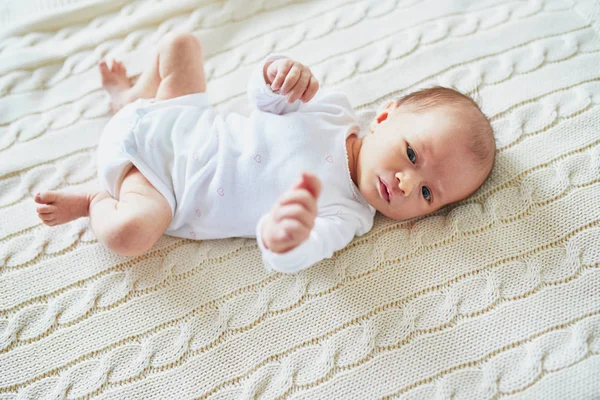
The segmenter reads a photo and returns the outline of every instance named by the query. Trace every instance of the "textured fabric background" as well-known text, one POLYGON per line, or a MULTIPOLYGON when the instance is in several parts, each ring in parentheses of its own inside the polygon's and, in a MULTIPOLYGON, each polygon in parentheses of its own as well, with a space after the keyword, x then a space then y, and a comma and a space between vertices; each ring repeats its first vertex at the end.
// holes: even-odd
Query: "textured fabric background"
POLYGON ((110 398, 115 399, 285 399, 498 399, 596 399, 600 397, 600 10, 597 0, 447 0, 212 1, 208 0, 66 1, 0 2, 0 338, 0 399, 110 398), (218 110, 247 112, 245 89, 250 70, 270 51, 284 52, 310 65, 322 84, 345 91, 365 122, 387 98, 435 84, 452 85, 476 96, 493 123, 498 143, 497 164, 488 182, 471 198, 427 217, 398 223, 377 215, 373 230, 331 258, 295 275, 265 274, 255 240, 240 239, 198 242, 165 237, 148 253, 134 259, 113 255, 96 242, 85 218, 53 229, 41 225, 31 196, 43 188, 96 189, 95 147, 108 117, 108 98, 101 89, 96 64, 100 58, 122 58, 131 76, 139 75, 160 37, 170 31, 193 31, 203 42, 210 100, 218 110))

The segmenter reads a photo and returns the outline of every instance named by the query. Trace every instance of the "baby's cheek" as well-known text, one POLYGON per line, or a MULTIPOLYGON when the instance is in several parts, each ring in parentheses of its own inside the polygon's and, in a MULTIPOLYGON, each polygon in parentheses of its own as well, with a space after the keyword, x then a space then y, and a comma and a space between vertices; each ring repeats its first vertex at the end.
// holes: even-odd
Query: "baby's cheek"
POLYGON ((435 206, 433 206, 426 201, 420 198, 415 202, 419 204, 417 204, 414 209, 415 213, 411 218, 428 215, 436 211, 445 206, 445 204, 439 204, 435 206))

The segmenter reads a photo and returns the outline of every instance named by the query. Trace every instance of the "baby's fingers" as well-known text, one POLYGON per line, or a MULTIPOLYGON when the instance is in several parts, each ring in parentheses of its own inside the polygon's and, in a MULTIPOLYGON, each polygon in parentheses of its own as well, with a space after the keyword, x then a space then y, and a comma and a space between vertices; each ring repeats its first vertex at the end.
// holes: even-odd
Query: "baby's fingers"
POLYGON ((276 68, 276 74, 275 78, 271 81, 271 89, 274 91, 278 91, 284 82, 284 81, 290 70, 294 64, 293 60, 287 59, 283 59, 281 60, 277 60, 270 65, 269 69, 270 71, 272 67, 276 68))
POLYGON ((313 228, 315 216, 311 213, 306 210, 302 205, 298 204, 289 204, 284 206, 278 207, 274 210, 274 215, 275 221, 279 222, 285 219, 293 219, 297 220, 303 224, 309 230, 313 228))
POLYGON ((307 89, 301 97, 300 100, 305 103, 309 101, 314 97, 317 92, 319 88, 319 84, 315 77, 311 75, 307 89))
POLYGON ((296 86, 302 74, 302 67, 299 63, 294 63, 294 64, 289 71, 286 76, 282 86, 281 85, 280 94, 284 95, 288 95, 292 89, 296 86))
POLYGON ((306 228, 301 222, 295 219, 284 219, 277 224, 279 228, 278 233, 275 238, 275 242, 280 245, 285 245, 285 247, 294 247, 308 238, 310 233, 310 229, 306 228))
POLYGON ((299 79, 296 84, 290 92, 286 101, 291 104, 297 100, 303 95, 307 88, 309 84, 311 76, 310 71, 306 68, 302 70, 301 75, 299 79))
POLYGON ((310 214, 316 216, 317 212, 317 203, 315 198, 311 194, 308 190, 304 189, 294 189, 287 192, 280 198, 279 203, 279 207, 294 204, 302 206, 310 214))

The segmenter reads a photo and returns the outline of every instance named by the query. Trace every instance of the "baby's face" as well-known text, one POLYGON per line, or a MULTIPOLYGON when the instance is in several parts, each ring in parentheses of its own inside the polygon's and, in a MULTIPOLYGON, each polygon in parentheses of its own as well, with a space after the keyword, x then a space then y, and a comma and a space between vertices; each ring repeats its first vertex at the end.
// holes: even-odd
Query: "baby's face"
POLYGON ((363 138, 359 156, 357 179, 361 193, 369 203, 384 215, 397 220, 404 220, 432 212, 450 203, 464 199, 479 187, 487 175, 485 168, 476 167, 468 147, 469 136, 462 127, 461 116, 450 107, 440 106, 418 114, 406 112, 408 106, 404 105, 397 108, 393 103, 387 117, 376 125, 373 132, 363 138))

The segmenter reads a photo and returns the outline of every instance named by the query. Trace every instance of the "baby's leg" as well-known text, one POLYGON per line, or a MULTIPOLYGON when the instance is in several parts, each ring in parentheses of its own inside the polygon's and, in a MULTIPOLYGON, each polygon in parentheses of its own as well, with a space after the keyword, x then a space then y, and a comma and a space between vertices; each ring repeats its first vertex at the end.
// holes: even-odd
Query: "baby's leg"
POLYGON ((56 225, 65 223, 80 217, 89 216, 92 229, 99 241, 110 250, 120 255, 133 256, 141 254, 149 250, 167 229, 171 221, 171 210, 167 201, 144 177, 134 166, 126 175, 122 184, 119 201, 112 198, 108 192, 104 191, 91 194, 81 193, 55 192, 53 191, 38 193, 34 200, 41 205, 36 207, 40 218, 48 225, 56 225))
POLYGON ((99 66, 102 77, 102 85, 111 94, 111 105, 115 112, 123 106, 140 98, 154 98, 162 100, 200 92, 206 91, 206 85, 201 46, 199 41, 193 34, 184 33, 182 34, 167 34, 159 41, 157 50, 147 69, 143 71, 135 85, 132 86, 127 77, 125 68, 120 62, 114 61, 110 69, 104 61, 99 62, 99 66))

